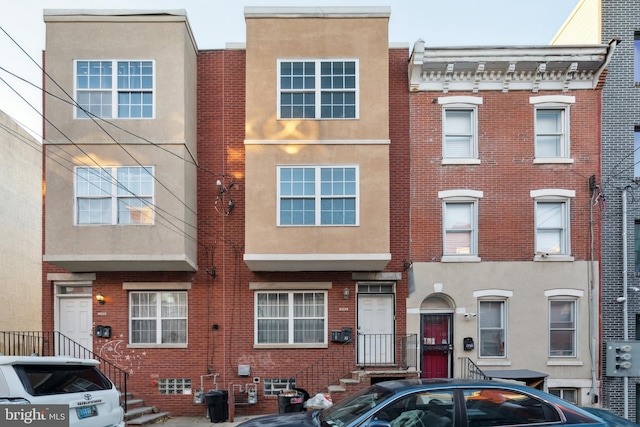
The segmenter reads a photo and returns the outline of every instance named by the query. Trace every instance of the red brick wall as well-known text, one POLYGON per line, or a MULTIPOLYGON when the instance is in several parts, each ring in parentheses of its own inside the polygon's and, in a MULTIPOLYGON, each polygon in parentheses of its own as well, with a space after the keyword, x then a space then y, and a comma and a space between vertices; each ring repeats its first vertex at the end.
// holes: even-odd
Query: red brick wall
POLYGON ((546 188, 558 188, 576 190, 576 197, 571 200, 571 251, 576 260, 589 259, 589 215, 590 197, 588 179, 592 174, 599 178, 600 114, 599 106, 601 94, 599 90, 563 93, 548 92, 535 94, 528 91, 465 93, 420 93, 411 95, 411 133, 412 155, 411 168, 412 184, 411 188, 412 256, 417 261, 438 261, 442 254, 441 200, 437 196, 438 191, 450 189, 470 189, 484 191, 484 196, 479 203, 479 255, 483 261, 530 261, 534 254, 534 205, 529 191, 546 188), (574 160, 574 164, 534 164, 534 107, 528 102, 531 96, 554 94, 576 96, 576 102, 571 107, 571 156, 574 160), (483 104, 478 107, 478 145, 481 165, 441 165, 442 147, 442 110, 437 101, 438 97, 455 95, 482 96, 483 104))

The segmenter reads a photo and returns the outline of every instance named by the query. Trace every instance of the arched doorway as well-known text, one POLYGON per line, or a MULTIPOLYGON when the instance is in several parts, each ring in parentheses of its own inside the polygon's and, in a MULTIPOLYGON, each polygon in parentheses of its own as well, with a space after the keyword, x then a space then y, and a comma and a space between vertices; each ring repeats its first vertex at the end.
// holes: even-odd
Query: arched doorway
POLYGON ((453 376, 453 321, 454 305, 451 298, 443 294, 432 294, 425 299, 421 305, 421 377, 426 378, 449 378, 453 376))

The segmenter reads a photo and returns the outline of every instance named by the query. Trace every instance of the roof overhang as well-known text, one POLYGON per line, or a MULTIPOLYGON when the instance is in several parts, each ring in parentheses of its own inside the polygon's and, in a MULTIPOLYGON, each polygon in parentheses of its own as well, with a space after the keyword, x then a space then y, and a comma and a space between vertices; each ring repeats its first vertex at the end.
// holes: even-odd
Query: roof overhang
POLYGON ((174 256, 167 255, 161 256, 145 256, 127 255, 115 256, 111 255, 59 256, 43 255, 43 261, 52 264, 70 272, 92 272, 115 271, 180 271, 193 272, 197 271, 197 264, 192 260, 185 256, 178 255, 174 256))
POLYGON ((497 379, 510 380, 522 382, 531 387, 536 387, 545 380, 548 374, 527 369, 503 369, 499 370, 482 370, 483 374, 489 379, 497 379))
POLYGON ((546 90, 563 91, 596 88, 603 70, 605 69, 619 40, 614 38, 609 44, 593 45, 510 47, 453 47, 427 48, 421 39, 416 42, 409 61, 409 91, 414 92, 432 91, 446 93, 452 91, 477 92, 489 90, 507 92, 513 90, 525 90, 535 92, 546 90))
POLYGON ((391 253, 382 253, 370 254, 365 254, 244 254, 244 260, 248 267, 253 271, 382 271, 391 259, 391 253))

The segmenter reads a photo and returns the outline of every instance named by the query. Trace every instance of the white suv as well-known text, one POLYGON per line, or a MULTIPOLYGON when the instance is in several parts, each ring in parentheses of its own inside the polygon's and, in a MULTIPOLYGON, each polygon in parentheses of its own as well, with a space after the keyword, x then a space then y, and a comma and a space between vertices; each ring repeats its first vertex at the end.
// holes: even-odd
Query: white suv
MULTIPOLYGON (((0 405, 11 404, 54 405, 68 405, 68 426, 73 427, 124 427, 123 410, 120 405, 120 393, 108 378, 97 369, 98 361, 91 359, 79 359, 66 357, 0 356, 0 405)), ((5 411, 0 414, 0 424, 1 426, 5 411)))

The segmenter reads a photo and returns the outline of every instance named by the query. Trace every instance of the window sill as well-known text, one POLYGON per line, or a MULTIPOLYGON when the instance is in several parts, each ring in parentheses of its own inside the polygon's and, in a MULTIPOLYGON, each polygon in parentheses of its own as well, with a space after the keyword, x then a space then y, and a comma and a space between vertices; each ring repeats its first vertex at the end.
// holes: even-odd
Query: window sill
POLYGON ((572 164, 574 163, 574 159, 570 158, 556 157, 558 158, 534 158, 533 163, 534 164, 572 164))
POLYGON ((481 164, 481 160, 477 158, 466 158, 468 159, 462 158, 443 158, 441 162, 442 165, 472 165, 481 164))
POLYGON ((582 361, 578 360, 548 360, 547 362, 547 366, 583 366, 584 364, 582 361))
POLYGON ((295 344, 254 344, 254 349, 299 349, 320 348, 328 348, 328 343, 297 343, 295 344))
POLYGON ((463 262, 476 263, 481 262, 481 258, 476 256, 455 256, 445 255, 441 257, 441 262, 446 262, 465 263, 463 262))
POLYGON ((492 360, 484 360, 480 359, 475 362, 477 366, 511 366, 511 361, 507 360, 502 361, 496 360, 490 361, 492 360))
POLYGON ((569 255, 557 255, 535 254, 533 260, 533 261, 538 262, 572 262, 574 261, 574 257, 569 255))
POLYGON ((154 344, 150 343, 138 344, 133 344, 129 343, 128 345, 127 343, 127 348, 138 348, 161 349, 165 349, 184 348, 188 348, 188 343, 172 344, 154 344))

